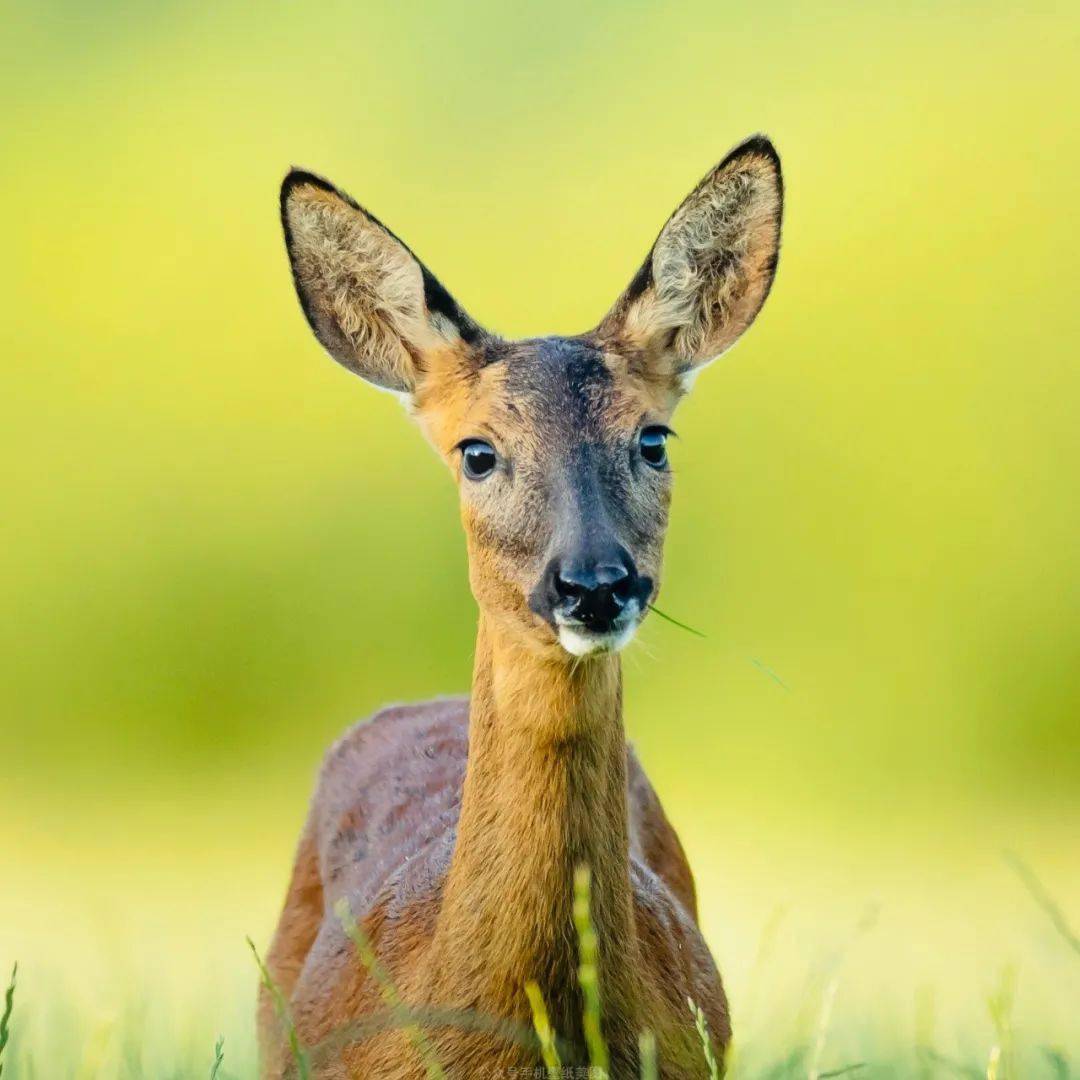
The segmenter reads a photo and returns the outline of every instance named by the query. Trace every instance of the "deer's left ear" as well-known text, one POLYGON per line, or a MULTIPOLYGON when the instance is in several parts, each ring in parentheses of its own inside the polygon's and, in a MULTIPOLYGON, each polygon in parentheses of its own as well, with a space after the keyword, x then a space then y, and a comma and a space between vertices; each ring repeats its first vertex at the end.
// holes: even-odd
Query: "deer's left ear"
POLYGON ((770 291, 777 264, 783 202, 783 187, 779 157, 769 139, 756 135, 738 146, 700 182, 667 222, 637 275, 598 328, 600 332, 643 352, 675 376, 685 376, 727 350, 752 323, 770 291))

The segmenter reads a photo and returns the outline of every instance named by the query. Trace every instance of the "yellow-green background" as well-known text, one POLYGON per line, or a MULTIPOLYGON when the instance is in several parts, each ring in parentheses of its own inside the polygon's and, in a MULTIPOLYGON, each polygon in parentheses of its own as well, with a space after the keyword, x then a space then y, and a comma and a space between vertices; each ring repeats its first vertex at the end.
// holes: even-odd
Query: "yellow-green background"
POLYGON ((510 337, 582 330, 595 322, 631 275, 670 209, 731 143, 760 128, 777 142, 789 187, 783 256, 774 293, 748 339, 705 374, 677 417, 676 492, 662 607, 708 634, 704 641, 651 619, 626 659, 628 727, 696 867, 708 935, 729 982, 740 1035, 766 1043, 837 973, 830 1053, 869 1028, 910 1043, 932 1014, 941 1051, 981 1055, 994 1038, 983 1000, 1009 962, 1017 969, 1018 1029, 1027 1041, 1080 1048, 1080 968, 1001 858, 1018 850, 1080 923, 1080 399, 1077 201, 1080 12, 1071 4, 671 4, 94 4, 55 1, 3 7, 2 43, 0 518, 0 967, 21 960, 21 1039, 47 1061, 51 1022, 86 1035, 73 1059, 111 1061, 133 1010, 146 1024, 142 1055, 225 1032, 238 1062, 249 1046, 253 969, 242 935, 268 941, 317 761, 342 727, 383 703, 466 688, 474 622, 452 484, 397 405, 335 367, 314 344, 293 296, 277 221, 277 183, 291 162, 328 174, 403 235, 478 320, 510 337))

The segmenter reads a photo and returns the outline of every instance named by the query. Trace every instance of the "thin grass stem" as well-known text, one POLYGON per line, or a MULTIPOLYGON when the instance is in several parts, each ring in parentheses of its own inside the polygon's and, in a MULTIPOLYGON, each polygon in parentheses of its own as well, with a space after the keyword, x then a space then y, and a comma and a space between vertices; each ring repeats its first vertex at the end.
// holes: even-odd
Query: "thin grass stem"
POLYGON ((829 980, 824 990, 817 1028, 812 1060, 808 1073, 809 1080, 821 1080, 822 1074, 820 1070, 820 1066, 823 1055, 837 989, 837 979, 834 977, 829 980))
POLYGON ((428 1080, 445 1080, 445 1075, 429 1039, 418 1024, 408 1021, 409 1010, 404 1004, 391 978, 379 961, 367 936, 354 918, 347 899, 342 896, 335 905, 334 910, 346 934, 352 942, 364 966, 377 983, 384 1001, 394 1014, 405 1019, 402 1029, 418 1054, 424 1067, 428 1080))
POLYGON ((721 1075, 704 1012, 693 999, 688 997, 687 1002, 697 1030, 702 1047, 704 1057, 708 1070, 709 1080, 720 1080, 721 1075))
POLYGON ((597 957, 597 939, 591 918, 591 872, 587 866, 579 866, 575 872, 573 912, 579 947, 578 979, 583 1001, 583 1026, 590 1066, 597 1080, 607 1080, 610 1066, 608 1048, 603 1036, 601 1018, 601 1004, 597 957))
POLYGON ((656 1036, 651 1030, 646 1029, 640 1033, 639 1038, 640 1080, 659 1080, 659 1073, 656 1036))
POLYGON ((223 1049, 224 1041, 224 1036, 222 1035, 217 1038, 214 1049, 214 1057, 209 1076, 209 1080, 217 1080, 219 1072, 224 1059, 223 1049))
POLYGON ((275 1014, 286 1033, 290 1052, 297 1069, 298 1080, 310 1080, 310 1069, 307 1056, 302 1047, 288 1008, 283 995, 260 956, 251 938, 246 938, 259 970, 263 984, 271 996, 275 1014))
POLYGON ((1080 957, 1080 937, 1073 930, 1061 909, 1051 896, 1049 892, 1031 868, 1016 853, 1005 851, 1004 858, 1021 880, 1028 892, 1049 918, 1071 949, 1080 957))
POLYGON ((704 633, 676 619, 659 609, 654 604, 648 604, 649 610, 664 620, 700 638, 707 638, 704 633))
POLYGON ((790 686, 772 669, 756 658, 750 657, 750 661, 752 664, 784 690, 790 692, 790 686))
MULTIPOLYGON (((10 1022, 13 1010, 18 967, 17 961, 13 966, 11 977, 4 998, 4 1008, 3 1013, 0 1017, 0 1058, 2 1058, 4 1050, 10 1040, 10 1022)), ((3 1062, 0 1060, 0 1076, 3 1072, 3 1062)))
POLYGON ((525 983, 525 990, 530 1006, 535 1031, 540 1043, 542 1060, 548 1071, 549 1077, 556 1078, 562 1075, 562 1066, 555 1040, 555 1035, 540 987, 534 980, 525 983))

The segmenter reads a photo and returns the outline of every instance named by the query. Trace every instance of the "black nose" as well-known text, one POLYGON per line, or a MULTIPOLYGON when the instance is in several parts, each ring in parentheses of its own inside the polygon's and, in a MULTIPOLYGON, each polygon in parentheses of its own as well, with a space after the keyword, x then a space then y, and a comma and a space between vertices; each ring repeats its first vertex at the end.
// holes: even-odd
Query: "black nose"
POLYGON ((551 587, 555 597, 555 608, 565 617, 582 623, 586 628, 602 632, 609 629, 635 594, 638 576, 629 558, 621 555, 603 561, 553 560, 550 567, 551 587))

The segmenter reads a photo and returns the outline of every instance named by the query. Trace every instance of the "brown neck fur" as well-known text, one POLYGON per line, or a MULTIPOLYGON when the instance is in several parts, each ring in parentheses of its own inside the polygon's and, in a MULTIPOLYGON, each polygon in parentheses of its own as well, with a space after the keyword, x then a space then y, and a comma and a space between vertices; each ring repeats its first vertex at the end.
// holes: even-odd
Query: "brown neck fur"
POLYGON ((567 657, 534 653, 512 641, 482 616, 478 636, 470 712, 468 760, 457 839, 435 937, 432 970, 437 994, 497 1015, 528 1015, 522 982, 534 978, 544 993, 558 1030, 568 1034, 578 1029, 580 1015, 576 985, 577 950, 572 913, 574 868, 583 863, 592 869, 592 912, 599 942, 601 985, 608 1003, 631 1009, 636 990, 623 973, 638 970, 629 877, 626 753, 621 704, 621 674, 618 657, 605 656, 574 665, 567 657))

